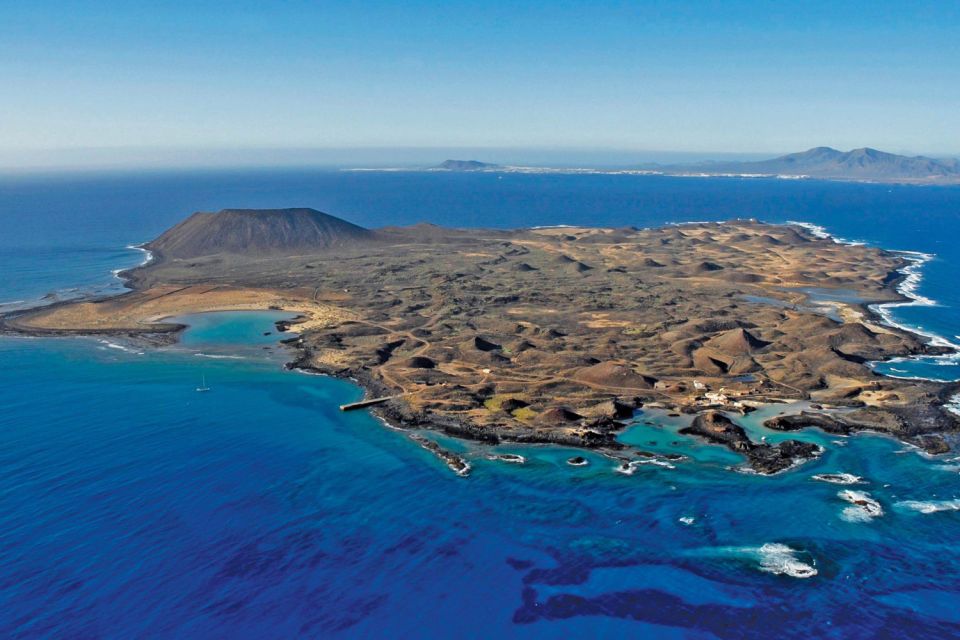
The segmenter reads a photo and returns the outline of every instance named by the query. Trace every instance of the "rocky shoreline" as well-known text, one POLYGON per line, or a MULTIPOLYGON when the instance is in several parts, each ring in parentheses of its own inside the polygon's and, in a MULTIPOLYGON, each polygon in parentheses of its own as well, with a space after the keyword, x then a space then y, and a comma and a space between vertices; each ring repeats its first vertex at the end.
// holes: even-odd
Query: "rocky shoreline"
MULTIPOLYGON (((277 330, 299 333, 283 342, 294 350, 289 368, 353 380, 369 397, 392 398, 370 410, 390 425, 410 431, 423 429, 481 443, 553 444, 613 455, 630 448, 617 440, 637 409, 647 405, 694 417, 686 433, 740 452, 757 473, 775 473, 815 454, 802 443, 771 445, 751 441, 729 417, 771 402, 806 400, 817 410, 770 420, 767 427, 788 431, 814 426, 839 435, 868 430, 890 435, 935 454, 947 450, 960 424, 944 407, 959 385, 891 378, 875 374, 869 364, 896 357, 943 354, 949 351, 901 328, 887 326, 877 306, 909 300, 900 290, 912 262, 893 252, 839 244, 793 227, 744 220, 642 229, 564 229, 472 230, 422 226, 367 230, 313 210, 241 211, 196 215, 147 245, 155 260, 121 275, 133 290, 117 297, 65 302, 0 317, 0 330, 33 335, 110 335, 162 345, 176 340, 183 328, 161 318, 214 310, 284 309, 300 316, 277 323, 277 330), (830 302, 827 312, 807 292, 819 286, 847 293, 852 302, 830 302)), ((454 458, 430 449, 448 464, 454 458)))
MULTIPOLYGON (((546 432, 536 433, 507 428, 491 429, 440 417, 414 413, 400 400, 392 400, 368 410, 393 428, 410 432, 408 437, 435 455, 457 475, 467 478, 472 468, 463 457, 416 433, 417 430, 433 431, 461 439, 492 445, 507 443, 526 445, 546 444, 598 451, 632 469, 630 461, 616 454, 631 448, 615 439, 629 424, 606 417, 598 418, 584 424, 581 433, 546 432)), ((795 440, 786 441, 775 446, 751 441, 742 428, 717 410, 697 411, 692 425, 679 431, 722 446, 744 456, 752 471, 767 475, 781 472, 820 455, 819 447, 795 440)), ((877 432, 876 426, 851 420, 843 414, 804 411, 765 420, 764 427, 781 431, 796 431, 813 427, 835 435, 850 435, 860 432, 877 432)), ((366 397, 386 395, 392 392, 367 371, 318 367, 310 363, 313 355, 297 335, 280 341, 296 356, 284 366, 289 369, 347 380, 364 389, 366 397)), ((176 343, 187 325, 173 323, 154 325, 150 330, 119 332, 111 330, 79 332, 83 335, 101 335, 127 339, 146 346, 159 347, 176 343)), ((944 453, 951 449, 942 436, 919 433, 908 434, 902 439, 932 455, 944 453)), ((66 337, 79 335, 74 331, 25 330, 9 320, 16 315, 0 318, 0 330, 9 334, 42 337, 66 337)), ((921 412, 923 421, 936 421, 939 429, 952 430, 953 423, 937 406, 921 412)), ((299 319, 275 321, 276 330, 283 333, 295 328, 299 319)), ((944 400, 960 389, 959 384, 945 387, 942 395, 944 400)), ((675 407, 679 411, 691 411, 690 407, 675 407)), ((644 456, 647 452, 635 450, 636 456, 644 456)), ((914 421, 904 417, 904 425, 914 421)))
MULTIPOLYGON (((625 449, 625 445, 616 440, 616 435, 626 427, 626 423, 605 417, 597 418, 584 424, 581 433, 562 433, 558 432, 534 433, 506 427, 490 429, 443 417, 414 412, 400 399, 394 399, 369 408, 369 411, 396 428, 407 430, 421 429, 435 431, 461 439, 493 445, 505 443, 528 444, 549 444, 593 450, 606 450, 615 451, 625 449)), ((297 357, 285 366, 289 369, 324 375, 353 382, 365 390, 365 397, 389 396, 394 391, 384 385, 366 370, 340 369, 316 366, 312 361, 311 353, 298 344, 299 337, 281 341, 296 351, 297 357)))
POLYGON ((751 468, 758 473, 769 475, 788 469, 800 463, 818 456, 823 453, 823 449, 815 444, 794 440, 786 440, 775 445, 753 442, 747 435, 744 429, 723 414, 715 411, 710 411, 696 416, 691 425, 680 430, 680 434, 697 436, 707 441, 724 446, 730 450, 745 456, 751 468))
MULTIPOLYGON (((434 431, 457 438, 489 445, 508 443, 527 445, 548 444, 597 451, 629 467, 632 462, 617 454, 629 448, 638 457, 654 455, 621 443, 616 439, 630 424, 603 417, 585 425, 584 435, 552 432, 541 434, 505 429, 488 429, 446 418, 414 413, 398 398, 373 407, 368 410, 393 428, 410 431, 421 430, 434 431)), ((720 445, 744 456, 750 468, 761 475, 772 475, 794 467, 823 453, 822 447, 801 441, 789 440, 773 445, 752 442, 743 428, 719 411, 711 409, 697 412, 691 425, 680 430, 681 434, 694 436, 711 443, 720 445)), ((874 425, 851 422, 827 413, 804 412, 770 418, 763 424, 768 428, 783 431, 795 431, 813 427, 838 435, 850 435, 860 432, 879 433, 874 425)), ((366 398, 386 395, 392 392, 367 372, 344 369, 321 368, 308 364, 311 360, 310 352, 301 348, 299 337, 282 341, 299 354, 295 360, 287 364, 288 368, 351 381, 365 390, 366 398)), ((903 439, 919 447, 932 456, 951 450, 941 435, 919 435, 903 439)), ((953 423, 940 411, 932 411, 931 416, 940 416, 944 430, 953 428, 953 423)), ((456 472, 448 461, 447 452, 437 447, 436 455, 456 472)), ((279 321, 277 329, 288 330, 292 325, 288 321, 279 321)), ((663 458, 676 461, 683 457, 674 455, 663 458)))

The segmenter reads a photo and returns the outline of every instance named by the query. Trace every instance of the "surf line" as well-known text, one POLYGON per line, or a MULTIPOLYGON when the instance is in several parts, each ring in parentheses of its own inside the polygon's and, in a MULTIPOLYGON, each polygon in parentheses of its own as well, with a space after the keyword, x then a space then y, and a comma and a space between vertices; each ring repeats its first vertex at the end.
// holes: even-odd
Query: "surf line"
POLYGON ((120 273, 131 269, 145 266, 153 260, 153 253, 147 249, 145 247, 146 242, 143 243, 127 245, 123 248, 129 250, 142 252, 143 258, 141 262, 133 267, 130 267, 115 269, 111 271, 111 275, 115 278, 120 279, 120 273))
MULTIPOLYGON (((886 363, 924 362, 937 366, 947 366, 960 364, 960 346, 943 336, 927 330, 897 321, 893 314, 895 309, 909 307, 934 307, 939 305, 936 300, 923 295, 919 292, 924 266, 935 258, 935 254, 906 250, 889 249, 888 251, 901 257, 908 262, 897 271, 904 277, 895 290, 908 300, 903 301, 872 304, 867 307, 874 313, 888 326, 926 338, 928 345, 952 349, 953 353, 938 355, 902 357, 890 359, 886 363)), ((807 222, 790 220, 786 223, 803 228, 816 237, 830 240, 838 244, 863 245, 867 243, 860 241, 851 241, 833 235, 823 226, 807 222)), ((943 407, 955 414, 960 415, 960 394, 955 394, 943 407)), ((884 374, 890 377, 905 379, 917 379, 941 382, 946 381, 918 376, 884 374)))

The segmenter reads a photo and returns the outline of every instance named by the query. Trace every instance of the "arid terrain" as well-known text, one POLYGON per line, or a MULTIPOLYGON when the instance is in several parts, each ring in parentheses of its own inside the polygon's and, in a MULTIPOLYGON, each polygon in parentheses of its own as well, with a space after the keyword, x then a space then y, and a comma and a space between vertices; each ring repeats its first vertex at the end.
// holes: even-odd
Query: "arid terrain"
POLYGON ((163 318, 196 311, 281 308, 300 314, 290 326, 297 367, 357 379, 372 397, 393 396, 373 409, 395 424, 436 429, 461 437, 489 441, 549 442, 617 450, 615 437, 636 407, 650 404, 678 412, 703 413, 690 432, 742 452, 759 472, 779 471, 810 452, 751 442, 715 410, 734 416, 767 401, 810 400, 808 413, 772 421, 770 426, 788 430, 814 424, 838 433, 869 429, 888 433, 937 453, 948 448, 942 434, 957 431, 958 423, 942 406, 953 388, 939 383, 891 379, 873 373, 869 361, 937 351, 913 335, 881 325, 865 304, 901 299, 894 288, 905 260, 894 253, 817 238, 802 229, 743 220, 645 229, 552 228, 511 230, 450 229, 427 225, 367 230, 310 209, 266 211, 236 210, 195 215, 147 245, 155 260, 125 274, 132 292, 112 299, 59 304, 5 317, 5 329, 38 334, 93 333, 155 335, 178 330, 163 318))

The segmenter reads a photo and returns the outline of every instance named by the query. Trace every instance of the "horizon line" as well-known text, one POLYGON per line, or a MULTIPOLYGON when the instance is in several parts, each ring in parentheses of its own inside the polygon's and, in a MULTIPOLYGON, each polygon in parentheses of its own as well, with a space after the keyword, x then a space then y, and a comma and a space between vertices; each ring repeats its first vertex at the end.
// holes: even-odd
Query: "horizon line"
MULTIPOLYGON (((696 163, 720 159, 748 161, 769 159, 822 147, 838 148, 823 144, 790 151, 671 150, 618 147, 461 145, 421 146, 360 145, 354 146, 255 146, 245 147, 119 146, 16 149, 0 150, 0 170, 3 174, 192 169, 395 168, 423 168, 449 159, 474 160, 510 166, 539 166, 555 168, 627 168, 633 165, 696 163)), ((890 151, 880 149, 885 152, 912 157, 920 156, 941 159, 960 158, 960 153, 920 152, 902 150, 890 151)), ((866 145, 851 149, 877 148, 866 145)))

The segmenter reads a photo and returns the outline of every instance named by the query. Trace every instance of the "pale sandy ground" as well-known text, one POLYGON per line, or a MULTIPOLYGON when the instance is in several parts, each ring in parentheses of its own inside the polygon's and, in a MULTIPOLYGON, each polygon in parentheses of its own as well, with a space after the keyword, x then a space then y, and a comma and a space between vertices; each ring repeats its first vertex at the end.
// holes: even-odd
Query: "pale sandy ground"
POLYGON ((114 330, 119 331, 148 331, 167 318, 186 314, 217 311, 262 310, 277 308, 303 315, 307 319, 294 325, 293 331, 301 331, 332 326, 357 316, 346 308, 315 301, 307 290, 278 291, 262 289, 196 285, 184 287, 161 285, 146 290, 103 301, 79 303, 49 308, 16 318, 11 324, 23 330, 46 331, 94 332, 114 330))

